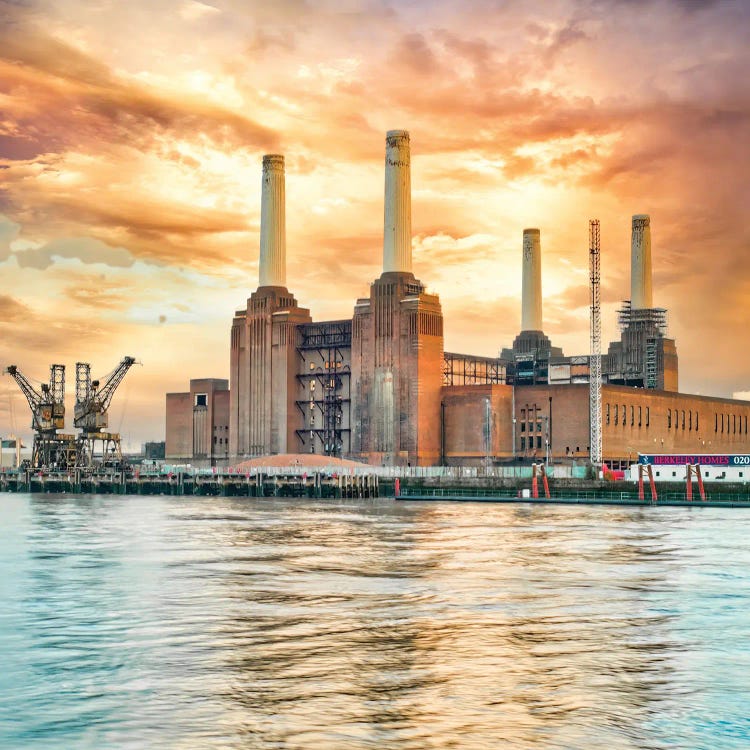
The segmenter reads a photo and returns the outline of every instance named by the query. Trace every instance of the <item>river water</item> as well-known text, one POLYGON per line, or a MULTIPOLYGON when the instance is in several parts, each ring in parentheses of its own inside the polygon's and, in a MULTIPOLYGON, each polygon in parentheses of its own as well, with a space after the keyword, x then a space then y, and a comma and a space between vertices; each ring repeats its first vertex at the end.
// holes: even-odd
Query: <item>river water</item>
POLYGON ((5 494, 0 497, 0 748, 201 748, 535 748, 750 748, 750 511, 736 509, 633 508, 342 501, 5 494))

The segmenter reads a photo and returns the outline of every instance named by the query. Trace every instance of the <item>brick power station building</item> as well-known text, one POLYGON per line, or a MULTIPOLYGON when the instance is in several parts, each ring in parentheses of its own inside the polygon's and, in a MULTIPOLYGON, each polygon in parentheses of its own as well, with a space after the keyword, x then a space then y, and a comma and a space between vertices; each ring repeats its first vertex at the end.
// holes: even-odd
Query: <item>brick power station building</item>
MULTIPOLYGON (((410 156, 409 133, 391 130, 386 136, 383 273, 370 285, 369 295, 356 301, 351 319, 314 322, 308 309, 301 307, 286 285, 285 180, 283 155, 270 155, 263 158, 259 285, 233 320, 231 330, 229 391, 224 380, 192 380, 189 393, 167 395, 166 459, 201 460, 214 463, 270 454, 311 453, 351 458, 378 465, 488 465, 522 459, 589 460, 589 356, 565 356, 542 331, 541 242, 539 229, 523 230, 522 328, 512 345, 495 358, 444 352, 441 303, 412 273, 410 156)), ((602 444, 604 460, 616 466, 633 461, 639 452, 734 453, 747 451, 750 402, 679 394, 676 343, 667 337, 666 310, 653 307, 651 279, 651 241, 649 216, 633 216, 631 256, 631 297, 619 313, 621 336, 602 358, 602 444)))

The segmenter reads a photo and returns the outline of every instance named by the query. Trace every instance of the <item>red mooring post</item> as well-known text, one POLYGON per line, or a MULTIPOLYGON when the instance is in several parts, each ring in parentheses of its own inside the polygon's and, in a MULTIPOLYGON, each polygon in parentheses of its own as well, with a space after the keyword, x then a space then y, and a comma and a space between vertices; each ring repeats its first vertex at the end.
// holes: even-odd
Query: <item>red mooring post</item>
POLYGON ((692 502, 692 466, 689 462, 686 466, 686 497, 687 501, 692 502))
POLYGON ((541 471, 546 499, 550 500, 550 494, 547 474, 546 472, 546 468, 543 464, 541 467, 541 471))
POLYGON ((394 493, 395 497, 399 497, 400 493, 400 480, 397 476, 397 478, 395 478, 394 487, 394 493))
POLYGON ((652 502, 657 502, 657 492, 656 487, 654 482, 652 465, 649 464, 647 468, 648 472, 649 479, 651 492, 651 496, 652 502))
POLYGON ((696 463, 695 468, 698 484, 700 496, 702 501, 705 501, 706 499, 705 489, 700 469, 700 465, 696 463))
POLYGON ((532 498, 538 499, 538 489, 537 468, 537 464, 532 464, 532 498))
POLYGON ((644 477, 643 477, 645 469, 644 465, 638 463, 638 498, 641 502, 645 499, 644 488, 644 477))

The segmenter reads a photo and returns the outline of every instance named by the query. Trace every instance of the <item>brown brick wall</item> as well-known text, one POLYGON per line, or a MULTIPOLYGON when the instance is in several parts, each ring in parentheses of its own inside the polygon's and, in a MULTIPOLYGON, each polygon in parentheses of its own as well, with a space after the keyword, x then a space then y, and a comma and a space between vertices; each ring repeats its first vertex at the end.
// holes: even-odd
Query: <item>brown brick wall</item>
POLYGON ((188 459, 192 457, 192 394, 188 393, 166 393, 166 424, 165 457, 169 459, 188 459))
POLYGON ((426 293, 411 273, 384 273, 371 287, 370 299, 358 301, 353 320, 351 363, 352 375, 352 455, 375 464, 434 465, 440 460, 440 400, 442 384, 443 332, 442 314, 438 297, 426 293))
POLYGON ((504 385, 443 386, 442 395, 444 430, 445 464, 450 465, 480 465, 486 461, 488 453, 491 462, 506 460, 512 458, 512 387, 504 385), (486 436, 489 427, 489 441, 486 436), (489 398, 489 411, 486 405, 489 398))

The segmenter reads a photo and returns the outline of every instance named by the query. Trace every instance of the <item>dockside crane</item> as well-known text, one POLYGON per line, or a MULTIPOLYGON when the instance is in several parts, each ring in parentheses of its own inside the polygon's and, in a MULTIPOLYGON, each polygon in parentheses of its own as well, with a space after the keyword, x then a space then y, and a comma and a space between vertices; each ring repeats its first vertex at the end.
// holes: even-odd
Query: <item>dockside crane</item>
POLYGON ((32 413, 32 421, 31 426, 34 431, 34 435, 31 464, 33 468, 55 468, 64 469, 76 463, 76 445, 75 436, 59 434, 58 430, 64 429, 65 411, 64 399, 65 391, 65 365, 53 364, 50 368, 50 379, 49 384, 42 383, 38 391, 16 365, 10 365, 5 370, 16 382, 26 398, 32 413))
POLYGON ((108 409, 115 393, 128 371, 136 361, 133 357, 126 356, 111 373, 103 378, 103 384, 98 380, 91 380, 90 363, 76 362, 76 399, 74 417, 75 428, 80 428, 78 465, 87 467, 99 463, 119 466, 122 462, 121 442, 119 433, 113 433, 105 431, 108 426, 108 409), (97 447, 100 443, 100 450, 97 454, 97 447))

